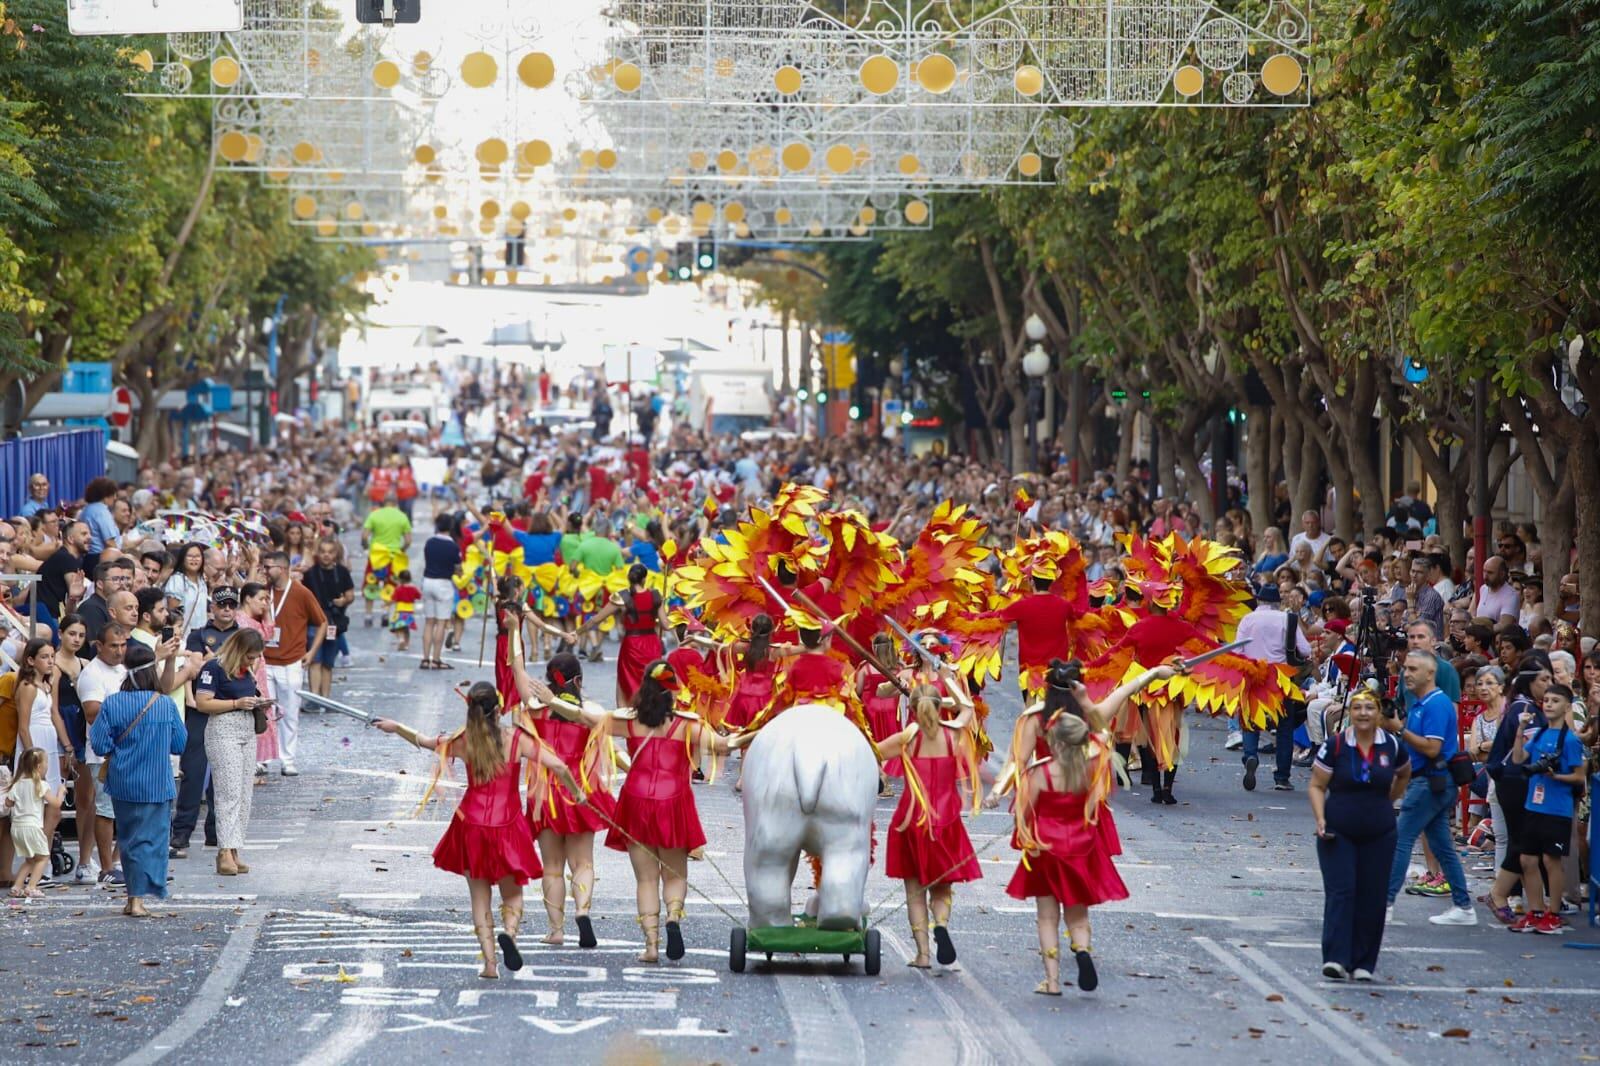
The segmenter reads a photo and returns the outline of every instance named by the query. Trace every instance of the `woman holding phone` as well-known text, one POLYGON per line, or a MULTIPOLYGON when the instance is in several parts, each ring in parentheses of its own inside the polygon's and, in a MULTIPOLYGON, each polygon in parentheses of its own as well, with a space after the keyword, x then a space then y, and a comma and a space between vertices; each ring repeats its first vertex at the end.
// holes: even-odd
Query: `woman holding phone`
POLYGON ((239 628, 220 646, 215 658, 205 663, 194 683, 197 709, 208 716, 204 745, 213 783, 218 842, 217 873, 225 877, 248 873, 250 868, 240 860, 239 850, 243 845, 250 814, 252 795, 252 773, 256 760, 256 712, 265 713, 271 702, 258 689, 254 672, 264 652, 264 643, 258 631, 239 628))
POLYGON ((1375 692, 1362 687, 1351 693, 1347 707, 1348 727, 1325 740, 1315 754, 1308 796, 1315 820, 1318 858, 1325 892, 1322 940, 1324 978, 1372 981, 1384 930, 1388 879, 1396 845, 1395 801, 1404 793, 1410 777, 1410 762, 1398 739, 1378 727, 1383 710, 1375 692))

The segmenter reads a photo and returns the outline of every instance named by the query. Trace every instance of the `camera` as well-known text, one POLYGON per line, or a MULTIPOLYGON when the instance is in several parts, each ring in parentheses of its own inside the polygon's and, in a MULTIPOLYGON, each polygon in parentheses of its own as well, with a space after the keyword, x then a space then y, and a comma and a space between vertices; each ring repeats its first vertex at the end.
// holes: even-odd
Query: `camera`
POLYGON ((1554 754, 1548 754, 1526 764, 1525 770, 1530 775, 1549 775, 1561 772, 1560 767, 1560 758, 1554 754))

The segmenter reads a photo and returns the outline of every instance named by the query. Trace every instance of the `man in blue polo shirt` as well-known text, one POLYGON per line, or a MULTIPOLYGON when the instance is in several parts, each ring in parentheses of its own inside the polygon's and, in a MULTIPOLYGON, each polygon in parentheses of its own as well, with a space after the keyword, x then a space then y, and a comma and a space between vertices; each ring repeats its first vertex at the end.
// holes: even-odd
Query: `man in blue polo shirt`
POLYGON ((1521 714, 1509 761, 1525 767, 1529 775, 1524 825, 1519 837, 1523 885, 1527 903, 1526 913, 1510 927, 1512 931, 1560 935, 1564 930, 1560 915, 1564 886, 1563 860, 1568 853, 1575 806, 1574 787, 1583 783, 1585 758, 1582 743, 1570 724, 1573 691, 1566 685, 1551 684, 1542 699, 1542 716, 1531 711, 1521 714))
POLYGON ((1429 918, 1434 925, 1477 925, 1464 871, 1450 828, 1449 816, 1458 794, 1445 763, 1458 749, 1457 711, 1454 703, 1436 686, 1436 658, 1429 650, 1408 651, 1402 668, 1406 689, 1415 697, 1403 722, 1397 718, 1386 719, 1382 728, 1401 739, 1409 750, 1412 775, 1402 802, 1398 818, 1396 847, 1387 893, 1390 915, 1405 878, 1417 838, 1424 835, 1450 886, 1453 908, 1429 918))

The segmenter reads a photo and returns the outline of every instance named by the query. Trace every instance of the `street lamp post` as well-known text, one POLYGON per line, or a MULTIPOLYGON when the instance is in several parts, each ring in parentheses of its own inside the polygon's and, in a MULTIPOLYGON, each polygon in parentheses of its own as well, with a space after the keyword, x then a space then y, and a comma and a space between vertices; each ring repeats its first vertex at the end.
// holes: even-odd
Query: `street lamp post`
MULTIPOLYGON (((1213 506, 1213 528, 1224 512, 1226 497, 1226 483, 1227 465, 1222 443, 1224 421, 1222 412, 1218 411, 1213 414, 1211 421, 1211 494, 1213 506)), ((1207 374, 1215 378, 1220 364, 1220 354, 1214 345, 1205 353, 1204 362, 1207 374)))
POLYGON ((1028 382, 1027 403, 1027 434, 1031 464, 1040 468, 1036 411, 1041 406, 1042 390, 1042 380, 1050 370, 1050 360, 1041 343, 1047 334, 1045 325, 1037 314, 1030 314, 1024 324, 1025 335, 1034 343, 1022 358, 1022 369, 1028 382))

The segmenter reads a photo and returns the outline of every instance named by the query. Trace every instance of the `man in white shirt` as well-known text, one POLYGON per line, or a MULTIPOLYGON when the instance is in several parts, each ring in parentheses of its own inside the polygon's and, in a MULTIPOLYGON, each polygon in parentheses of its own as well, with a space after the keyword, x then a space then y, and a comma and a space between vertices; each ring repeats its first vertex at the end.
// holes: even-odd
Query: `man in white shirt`
MULTIPOLYGON (((1291 616, 1279 607, 1280 593, 1277 586, 1269 584, 1256 591, 1257 606, 1240 621, 1235 639, 1250 642, 1239 650, 1240 654, 1268 663, 1284 663, 1290 660, 1287 652, 1290 636, 1291 616)), ((1293 752, 1295 722, 1287 704, 1276 728, 1274 786, 1276 791, 1292 791, 1290 780, 1293 752)), ((1254 792, 1259 761, 1260 731, 1245 732, 1243 739, 1244 790, 1254 792)), ((1293 640, 1297 658, 1303 661, 1310 658, 1311 648, 1299 624, 1293 626, 1293 640)))
POLYGON ((1314 510, 1307 510, 1302 516, 1302 531, 1294 535, 1289 544, 1289 554, 1291 559, 1295 558, 1299 544, 1304 543, 1310 547, 1313 561, 1320 566, 1325 562, 1323 557, 1331 537, 1330 533, 1324 532, 1320 514, 1314 510))
POLYGON ((1474 617, 1488 618, 1493 628, 1507 623, 1516 624, 1520 608, 1520 595, 1515 587, 1508 582, 1508 566, 1501 556, 1492 556, 1485 561, 1483 571, 1484 583, 1479 587, 1473 610, 1474 617))
POLYGON ((1429 577, 1434 589, 1444 601, 1448 602, 1453 599, 1456 591, 1456 586, 1450 575, 1449 558, 1441 552, 1434 552, 1429 555, 1429 577))
MULTIPOLYGON (((97 787, 98 767, 104 760, 86 745, 83 759, 78 761, 75 788, 75 804, 80 856, 74 882, 82 884, 100 880, 121 885, 121 874, 115 867, 114 812, 109 795, 97 787)), ((112 619, 101 630, 96 657, 82 666, 76 686, 84 716, 86 732, 93 723, 105 698, 121 688, 126 672, 122 665, 129 639, 129 627, 112 619)), ((114 598, 132 594, 115 593, 114 598)))

